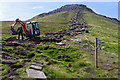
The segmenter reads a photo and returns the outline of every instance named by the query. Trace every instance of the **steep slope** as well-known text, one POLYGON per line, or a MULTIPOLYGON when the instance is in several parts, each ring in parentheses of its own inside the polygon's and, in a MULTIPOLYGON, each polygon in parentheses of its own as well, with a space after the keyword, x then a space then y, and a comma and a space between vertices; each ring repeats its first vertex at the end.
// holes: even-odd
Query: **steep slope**
POLYGON ((73 18, 74 12, 72 11, 73 12, 64 11, 66 12, 62 12, 54 14, 53 14, 43 17, 37 19, 35 20, 39 23, 39 27, 41 31, 41 35, 43 31, 44 32, 55 32, 62 31, 69 28, 68 27, 67 24, 68 26, 68 21, 69 21, 72 16, 73 18))
POLYGON ((118 25, 119 21, 115 19, 104 17, 106 16, 103 16, 89 12, 90 11, 83 11, 83 17, 85 21, 87 21, 88 24, 93 24, 98 26, 105 27, 116 30, 118 29, 118 25))

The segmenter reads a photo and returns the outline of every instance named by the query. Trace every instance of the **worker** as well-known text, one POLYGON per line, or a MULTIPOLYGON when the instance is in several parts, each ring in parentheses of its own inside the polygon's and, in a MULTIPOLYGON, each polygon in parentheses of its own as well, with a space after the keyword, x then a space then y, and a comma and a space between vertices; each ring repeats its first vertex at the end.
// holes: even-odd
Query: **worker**
POLYGON ((22 26, 20 25, 17 30, 18 36, 18 40, 20 40, 20 34, 22 37, 22 41, 24 39, 23 36, 22 26))

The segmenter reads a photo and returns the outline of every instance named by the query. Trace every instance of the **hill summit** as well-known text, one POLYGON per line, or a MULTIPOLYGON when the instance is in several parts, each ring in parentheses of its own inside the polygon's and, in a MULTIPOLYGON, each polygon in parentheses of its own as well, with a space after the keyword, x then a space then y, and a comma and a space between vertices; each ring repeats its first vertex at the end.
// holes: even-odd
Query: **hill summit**
POLYGON ((61 7, 61 8, 56 9, 47 13, 43 13, 36 16, 31 19, 35 19, 37 16, 37 19, 41 17, 42 17, 53 14, 66 11, 78 11, 85 10, 91 12, 95 13, 94 12, 94 11, 86 6, 87 5, 79 4, 69 4, 71 5, 66 5, 61 7))

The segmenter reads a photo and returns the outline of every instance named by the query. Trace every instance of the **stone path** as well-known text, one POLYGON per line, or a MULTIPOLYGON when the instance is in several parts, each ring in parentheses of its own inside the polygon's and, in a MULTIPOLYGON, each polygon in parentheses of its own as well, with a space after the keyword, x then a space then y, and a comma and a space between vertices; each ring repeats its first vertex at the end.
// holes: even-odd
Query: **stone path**
POLYGON ((32 62, 30 68, 38 70, 42 70, 43 66, 43 63, 36 62, 32 62))
POLYGON ((28 75, 29 78, 47 78, 44 73, 43 71, 42 73, 42 70, 44 62, 42 61, 33 61, 31 64, 31 65, 29 69, 26 69, 26 71, 28 75))
MULTIPOLYGON (((89 33, 89 31, 87 29, 88 27, 86 22, 80 22, 79 18, 80 19, 83 21, 85 21, 83 17, 82 19, 83 14, 82 16, 81 11, 77 11, 73 14, 75 15, 68 21, 69 26, 68 24, 69 27, 70 28, 61 32, 56 33, 52 32, 48 33, 45 33, 46 37, 48 38, 52 37, 56 39, 60 39, 64 37, 65 36, 75 36, 76 34, 89 33)), ((66 26, 68 25, 64 26, 64 27, 68 27, 66 26)))

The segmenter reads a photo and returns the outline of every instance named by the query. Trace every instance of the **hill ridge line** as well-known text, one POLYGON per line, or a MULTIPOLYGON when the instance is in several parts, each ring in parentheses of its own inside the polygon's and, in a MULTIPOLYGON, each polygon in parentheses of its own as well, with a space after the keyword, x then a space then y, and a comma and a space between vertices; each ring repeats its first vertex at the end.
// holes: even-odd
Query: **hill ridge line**
POLYGON ((88 8, 86 5, 80 4, 67 4, 69 5, 65 5, 52 11, 47 12, 49 13, 44 13, 37 15, 32 18, 27 20, 28 21, 29 21, 43 17, 53 14, 66 11, 81 11, 85 10, 100 16, 105 18, 111 20, 116 23, 120 23, 120 21, 119 20, 115 18, 107 17, 107 16, 95 13, 92 9, 88 8))

